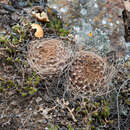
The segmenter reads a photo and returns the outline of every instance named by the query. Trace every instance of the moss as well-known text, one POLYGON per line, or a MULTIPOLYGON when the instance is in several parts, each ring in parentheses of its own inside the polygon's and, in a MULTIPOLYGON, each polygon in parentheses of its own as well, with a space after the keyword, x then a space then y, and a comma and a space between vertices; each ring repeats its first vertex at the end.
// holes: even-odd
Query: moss
POLYGON ((110 107, 109 106, 105 106, 102 108, 101 115, 105 118, 109 117, 110 113, 110 107))
POLYGON ((13 82, 15 81, 9 80, 2 80, 4 81, 0 81, 0 92, 10 91, 9 90, 16 87, 17 85, 13 82))
POLYGON ((98 112, 94 112, 93 114, 93 118, 94 117, 98 118, 99 117, 99 113, 98 112))
POLYGON ((83 106, 81 102, 81 104, 77 104, 76 108, 75 109, 75 118, 80 119, 84 119, 84 123, 88 126, 89 129, 96 129, 105 124, 108 124, 113 121, 109 120, 108 121, 110 114, 110 106, 109 102, 111 102, 106 98, 103 99, 103 97, 100 98, 99 96, 97 101, 97 98, 90 100, 92 99, 86 99, 86 97, 83 101, 83 105, 84 104, 83 106))
POLYGON ((82 110, 82 113, 86 115, 88 114, 88 110, 86 109, 87 110, 82 110))
POLYGON ((15 53, 17 51, 13 49, 15 48, 7 47, 5 48, 7 49, 5 49, 8 54, 11 55, 15 53))
POLYGON ((63 26, 63 25, 62 21, 60 19, 56 19, 54 22, 54 20, 50 20, 50 21, 51 22, 47 23, 47 27, 50 29, 55 31, 58 36, 66 36, 70 33, 69 32, 66 27, 65 29, 63 26))
POLYGON ((5 43, 3 44, 8 43, 10 42, 10 39, 7 37, 9 36, 2 36, 4 37, 0 36, 0 43, 5 43))
POLYGON ((30 95, 34 95, 37 91, 37 89, 33 87, 30 87, 29 92, 30 95))
POLYGON ((47 126, 48 130, 58 130, 59 126, 58 125, 52 126, 53 125, 49 125, 47 126))
POLYGON ((7 62, 10 63, 14 63, 14 62, 13 58, 9 57, 7 57, 7 62))
POLYGON ((26 31, 25 33, 26 29, 25 28, 18 24, 16 26, 15 24, 12 28, 13 33, 10 34, 10 39, 11 37, 12 44, 16 45, 25 41, 26 37, 26 31))
POLYGON ((80 107, 78 106, 75 111, 77 112, 80 111, 80 107))
POLYGON ((29 94, 24 92, 20 94, 23 96, 24 97, 28 95, 29 94))
POLYGON ((38 84, 39 84, 41 79, 40 78, 36 73, 33 73, 32 76, 28 76, 25 80, 24 83, 24 87, 20 87, 21 90, 20 93, 22 96, 33 95, 37 92, 37 88, 36 88, 38 84))
POLYGON ((20 63, 21 61, 21 60, 18 56, 16 59, 15 57, 15 62, 20 63))
MULTIPOLYGON (((40 78, 38 75, 34 75, 30 77, 29 75, 27 79, 26 78, 22 85, 21 87, 20 85, 17 81, 16 79, 16 81, 10 80, 6 80, 0 81, 0 92, 8 91, 8 90, 13 88, 14 89, 21 95, 24 96, 30 95, 34 95, 37 91, 36 85, 37 86, 40 82, 40 78)), ((9 60, 10 62, 10 59, 9 60)))
POLYGON ((3 92, 4 91, 4 87, 2 86, 0 86, 0 92, 3 92))
POLYGON ((71 125, 68 125, 68 130, 74 130, 74 127, 73 129, 71 125))

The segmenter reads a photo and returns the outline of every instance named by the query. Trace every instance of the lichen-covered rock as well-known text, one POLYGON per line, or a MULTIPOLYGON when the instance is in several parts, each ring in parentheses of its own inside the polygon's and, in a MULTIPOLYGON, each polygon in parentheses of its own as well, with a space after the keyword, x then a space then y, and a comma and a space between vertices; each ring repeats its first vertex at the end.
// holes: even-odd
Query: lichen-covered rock
POLYGON ((85 51, 81 51, 78 55, 75 60, 72 64, 72 66, 70 70, 69 77, 69 83, 71 87, 72 88, 76 91, 81 92, 79 91, 83 91, 85 94, 86 90, 87 92, 91 91, 93 94, 95 91, 100 92, 101 89, 106 89, 107 84, 109 83, 113 75, 114 71, 114 69, 112 73, 112 70, 110 72, 110 68, 113 69, 108 65, 108 64, 106 60, 105 60, 101 57, 93 52, 85 51))
POLYGON ((44 78, 49 77, 56 76, 60 76, 65 68, 67 67, 69 60, 70 62, 72 52, 69 48, 65 47, 63 42, 62 40, 54 39, 42 39, 44 40, 39 40, 33 41, 31 42, 28 48, 28 62, 31 68, 44 78))

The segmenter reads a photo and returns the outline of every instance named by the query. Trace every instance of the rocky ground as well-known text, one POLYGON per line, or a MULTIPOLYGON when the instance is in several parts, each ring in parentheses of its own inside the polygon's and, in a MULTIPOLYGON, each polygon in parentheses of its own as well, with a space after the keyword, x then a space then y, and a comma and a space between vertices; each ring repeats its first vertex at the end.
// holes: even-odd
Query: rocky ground
POLYGON ((0 64, 0 130, 52 130, 95 129, 115 129, 128 130, 130 126, 130 72, 129 43, 125 42, 124 37, 124 27, 122 13, 124 7, 121 0, 112 0, 108 1, 100 0, 93 1, 93 0, 88 1, 82 0, 70 0, 66 1, 60 0, 48 0, 48 6, 43 1, 33 0, 20 0, 16 1, 12 0, 2 0, 0 4, 0 57, 1 61, 0 64), (59 38, 72 44, 82 44, 84 48, 95 52, 104 57, 108 57, 110 61, 116 69, 116 74, 109 85, 109 89, 106 93, 93 95, 84 95, 79 93, 75 96, 71 91, 67 91, 62 80, 57 83, 54 81, 53 85, 49 87, 41 77, 35 72, 31 70, 27 60, 27 48, 31 41, 47 38, 53 38, 59 38), (42 21, 36 18, 32 12, 33 10, 37 13, 44 11, 48 15, 49 23, 47 19, 42 21), (32 27, 32 23, 39 24, 32 27), (112 53, 116 55, 113 59, 112 53), (41 6, 37 8, 34 6, 41 6))

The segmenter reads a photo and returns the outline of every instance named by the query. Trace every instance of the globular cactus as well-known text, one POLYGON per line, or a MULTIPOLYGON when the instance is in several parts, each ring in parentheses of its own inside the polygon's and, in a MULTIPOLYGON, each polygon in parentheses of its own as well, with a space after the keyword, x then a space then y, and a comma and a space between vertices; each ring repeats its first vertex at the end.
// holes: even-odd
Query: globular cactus
POLYGON ((68 79, 69 82, 68 82, 72 89, 74 89, 74 91, 81 92, 85 93, 86 92, 98 93, 102 91, 101 89, 107 90, 107 86, 111 79, 113 75, 113 70, 115 69, 111 70, 112 68, 108 65, 107 61, 100 56, 94 53, 95 52, 83 51, 84 50, 80 51, 79 50, 78 54, 75 59, 73 63, 72 64, 69 74, 68 79))
POLYGON ((62 74, 64 70, 67 66, 70 60, 72 55, 72 51, 68 48, 64 46, 64 44, 62 40, 57 40, 59 39, 51 38, 53 39, 48 39, 38 40, 32 41, 28 47, 28 62, 31 68, 35 71, 43 78, 52 77, 52 76, 57 77, 58 77, 62 74))

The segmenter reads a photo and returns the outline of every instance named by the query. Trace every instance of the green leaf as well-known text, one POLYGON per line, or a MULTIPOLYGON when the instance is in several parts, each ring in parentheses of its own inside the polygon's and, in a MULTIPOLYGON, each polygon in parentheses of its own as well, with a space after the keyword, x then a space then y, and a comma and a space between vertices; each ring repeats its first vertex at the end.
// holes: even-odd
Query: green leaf
POLYGON ((27 96, 27 93, 22 93, 22 95, 23 97, 27 96))
POLYGON ((103 118, 107 118, 110 114, 110 107, 106 106, 102 109, 101 114, 105 117, 103 118))

